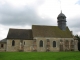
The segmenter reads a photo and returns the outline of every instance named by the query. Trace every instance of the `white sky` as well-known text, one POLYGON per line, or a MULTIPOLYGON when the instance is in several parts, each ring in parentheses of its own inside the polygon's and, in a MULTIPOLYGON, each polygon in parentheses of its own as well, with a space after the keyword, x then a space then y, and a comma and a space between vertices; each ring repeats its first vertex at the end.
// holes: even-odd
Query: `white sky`
MULTIPOLYGON (((72 29, 73 33, 73 34, 77 34, 80 35, 80 30, 79 32, 80 28, 78 25, 79 25, 79 22, 78 22, 80 18, 79 19, 80 13, 80 7, 79 2, 80 4, 79 0, 5 0, 0 0, 0 10, 2 7, 3 6, 7 3, 8 4, 13 8, 22 10, 22 9, 26 7, 24 6, 30 6, 28 7, 34 8, 38 16, 43 19, 48 18, 52 19, 53 20, 49 20, 53 22, 53 25, 57 25, 57 17, 61 10, 62 8, 62 12, 66 15, 67 19, 67 27, 68 25, 71 31, 72 29), (61 1, 61 7, 60 5, 60 1, 61 1), (75 24, 75 28, 74 26, 75 24)), ((0 25, 0 40, 6 38, 9 28, 23 28, 23 29, 27 28, 31 28, 32 27, 26 24, 24 27, 20 25, 20 26, 9 25, 1 24, 0 25)), ((2 14, 0 14, 0 20, 2 20, 2 14)))

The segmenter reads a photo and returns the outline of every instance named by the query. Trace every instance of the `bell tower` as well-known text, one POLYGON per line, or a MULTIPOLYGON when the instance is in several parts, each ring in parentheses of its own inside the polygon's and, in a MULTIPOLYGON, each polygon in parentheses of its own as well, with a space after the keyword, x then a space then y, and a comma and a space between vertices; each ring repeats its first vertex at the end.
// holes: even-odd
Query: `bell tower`
POLYGON ((61 10, 61 13, 58 15, 57 20, 58 26, 61 30, 65 31, 66 29, 66 17, 62 12, 61 10))

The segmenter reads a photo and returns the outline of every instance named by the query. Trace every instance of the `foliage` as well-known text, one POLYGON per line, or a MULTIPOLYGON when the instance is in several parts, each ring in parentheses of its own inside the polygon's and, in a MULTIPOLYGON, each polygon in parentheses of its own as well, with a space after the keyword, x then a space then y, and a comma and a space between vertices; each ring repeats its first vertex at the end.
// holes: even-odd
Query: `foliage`
POLYGON ((0 60, 80 60, 80 53, 78 52, 0 52, 0 60))
POLYGON ((75 35, 75 36, 80 43, 80 37, 77 35, 75 35))

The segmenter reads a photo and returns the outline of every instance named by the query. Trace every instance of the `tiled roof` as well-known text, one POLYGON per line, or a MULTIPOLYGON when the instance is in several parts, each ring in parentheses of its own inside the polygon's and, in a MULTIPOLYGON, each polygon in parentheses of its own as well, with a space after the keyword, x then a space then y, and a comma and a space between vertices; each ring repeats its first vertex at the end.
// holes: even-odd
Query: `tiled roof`
POLYGON ((58 26, 43 26, 37 25, 33 25, 32 27, 33 37, 50 37, 63 38, 73 38, 73 36, 69 29, 68 28, 67 26, 65 31, 64 31, 58 28, 58 26))
POLYGON ((68 27, 67 26, 65 31, 64 31, 58 28, 58 26, 46 26, 36 25, 32 25, 32 29, 9 29, 8 36, 7 34, 7 39, 21 39, 32 40, 34 36, 35 37, 49 37, 62 38, 73 38, 73 36, 68 27))
POLYGON ((23 39, 32 40, 33 38, 32 34, 32 30, 30 29, 9 29, 8 36, 7 34, 7 39, 23 39))

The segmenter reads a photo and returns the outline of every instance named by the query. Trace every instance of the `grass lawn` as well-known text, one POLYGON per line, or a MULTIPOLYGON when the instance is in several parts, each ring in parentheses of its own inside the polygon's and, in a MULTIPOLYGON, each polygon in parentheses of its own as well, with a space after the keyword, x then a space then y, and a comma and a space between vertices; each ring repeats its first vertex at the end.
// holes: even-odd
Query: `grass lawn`
POLYGON ((80 60, 80 52, 0 52, 0 60, 80 60))

